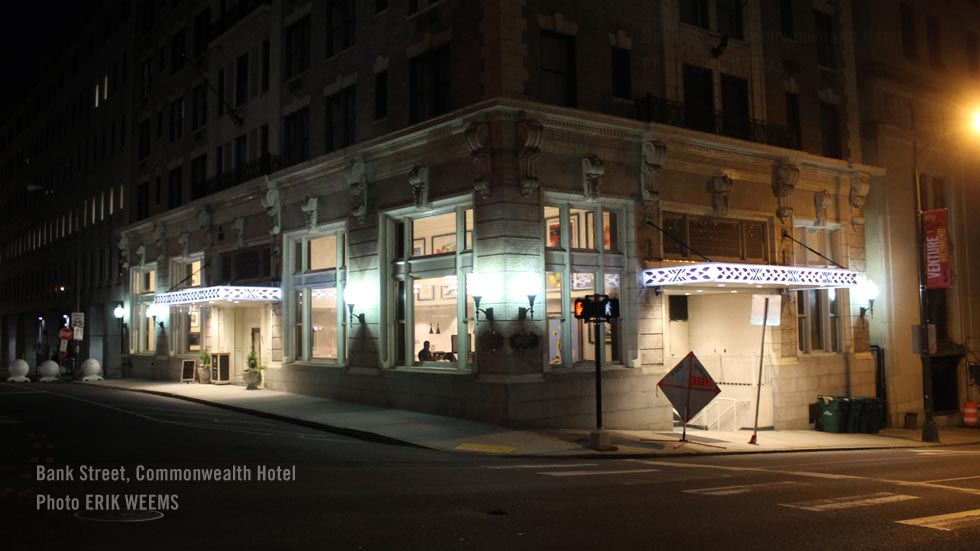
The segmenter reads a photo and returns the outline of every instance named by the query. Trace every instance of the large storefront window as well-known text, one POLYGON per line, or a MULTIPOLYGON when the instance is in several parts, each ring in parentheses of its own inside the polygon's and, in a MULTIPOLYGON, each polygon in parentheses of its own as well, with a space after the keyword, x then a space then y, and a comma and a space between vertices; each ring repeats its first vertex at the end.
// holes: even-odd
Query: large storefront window
MULTIPOLYGON (((554 366, 570 366, 578 363, 595 361, 595 327, 575 318, 571 309, 574 299, 593 294, 603 294, 618 298, 625 262, 620 245, 623 241, 621 224, 626 218, 626 208, 594 204, 585 206, 567 205, 546 205, 543 210, 547 273, 546 290, 547 300, 546 313, 550 363, 554 366)), ((600 324, 600 337, 604 352, 603 359, 609 362, 623 362, 621 321, 600 324)))
MULTIPOLYGON (((175 339, 176 350, 184 354, 194 354, 200 352, 203 340, 201 308, 196 304, 184 304, 171 307, 171 322, 173 326, 171 333, 175 339)), ((181 260, 174 260, 171 265, 171 281, 176 282, 170 290, 174 290, 201 287, 204 281, 203 260, 200 258, 181 260)))
POLYGON ((291 257, 285 264, 291 268, 287 278, 290 283, 286 300, 288 321, 286 326, 291 328, 289 357, 294 361, 338 361, 342 355, 341 328, 342 323, 341 314, 338 304, 338 274, 345 264, 344 235, 340 226, 315 232, 303 232, 287 236, 287 249, 291 257))
POLYGON ((466 274, 471 271, 473 238, 473 211, 465 206, 445 206, 433 213, 417 214, 413 212, 401 216, 390 215, 390 227, 396 237, 392 275, 394 306, 396 365, 441 368, 465 368, 472 364, 473 326, 468 314, 469 302, 464 294, 466 274))
POLYGON ((156 271, 155 266, 148 266, 138 269, 132 269, 131 274, 131 288, 134 299, 133 313, 131 317, 132 321, 132 341, 135 345, 135 352, 147 354, 156 352, 156 336, 155 332, 157 320, 157 316, 152 306, 156 289, 156 271))

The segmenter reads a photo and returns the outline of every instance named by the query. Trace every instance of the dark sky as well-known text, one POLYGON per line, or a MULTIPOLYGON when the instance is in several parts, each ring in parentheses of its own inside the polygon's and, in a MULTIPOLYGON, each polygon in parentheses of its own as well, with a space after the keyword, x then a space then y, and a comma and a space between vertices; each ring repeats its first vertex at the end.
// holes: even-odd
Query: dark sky
POLYGON ((4 4, 4 16, 0 21, 0 66, 3 70, 5 86, 0 86, 0 106, 0 120, 6 119, 7 114, 20 103, 33 88, 60 51, 64 49, 95 8, 102 3, 96 0, 75 0, 51 2, 16 0, 4 4))

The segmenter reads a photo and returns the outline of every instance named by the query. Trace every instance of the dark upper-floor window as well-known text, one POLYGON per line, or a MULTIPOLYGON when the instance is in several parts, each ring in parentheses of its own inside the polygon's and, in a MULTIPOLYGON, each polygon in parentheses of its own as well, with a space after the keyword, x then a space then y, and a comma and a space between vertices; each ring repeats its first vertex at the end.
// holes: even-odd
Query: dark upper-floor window
POLYGON ((943 65, 942 58, 942 49, 941 45, 942 37, 941 25, 939 19, 930 15, 926 15, 926 34, 929 62, 933 67, 940 67, 943 65))
POLYGON ((307 107, 285 116, 283 127, 284 134, 283 141, 283 152, 282 157, 285 165, 289 166, 309 159, 309 115, 307 107))
POLYGON ((748 84, 745 79, 729 75, 723 74, 721 78, 722 104, 722 133, 727 136, 743 139, 750 139, 750 122, 748 88, 748 84))
POLYGON ((171 103, 169 137, 170 142, 173 142, 182 137, 184 130, 185 107, 183 98, 179 98, 171 103))
POLYGON ((264 92, 269 89, 270 77, 270 43, 268 38, 263 40, 261 47, 261 67, 260 92, 264 92))
POLYGON ((780 27, 782 35, 786 38, 793 40, 795 40, 795 17, 793 5, 793 0, 781 0, 780 5, 780 27))
POLYGON ((248 69, 249 65, 248 60, 248 53, 245 53, 237 58, 235 76, 235 105, 240 106, 247 102, 248 98, 248 69))
POLYGON ((191 172, 191 191, 192 199, 199 199, 207 194, 207 179, 206 175, 207 163, 207 155, 203 154, 191 160, 191 164, 190 168, 191 172))
POLYGON ((612 94, 614 97, 631 99, 632 95, 630 50, 616 47, 611 47, 612 94))
POLYGON ((799 97, 796 93, 787 92, 785 97, 786 101, 786 123, 789 134, 790 143, 792 147, 800 148, 802 143, 802 134, 800 114, 799 97))
POLYGON ((139 122, 138 153, 138 159, 143 159, 149 156, 150 152, 150 141, 151 137, 150 118, 139 122))
POLYGON ((235 139, 234 146, 234 164, 235 170, 241 172, 248 161, 248 143, 247 134, 242 134, 235 139))
POLYGON ((684 64, 683 69, 684 101, 684 109, 685 125, 691 129, 713 132, 715 128, 714 119, 715 114, 714 103, 714 95, 712 71, 706 68, 694 65, 684 64))
POLYGON ((375 75, 375 79, 374 98, 375 102, 374 117, 376 121, 387 117, 388 111, 388 79, 387 71, 381 71, 375 75))
POLYGON ((285 34, 284 71, 284 78, 289 79, 307 70, 310 62, 310 18, 306 16, 288 27, 285 34))
POLYGON ((185 62, 186 38, 186 34, 185 29, 181 29, 172 36, 171 43, 171 73, 176 72, 184 66, 185 62))
POLYGON ((835 158, 843 158, 840 118, 839 109, 837 105, 825 102, 820 102, 820 124, 821 130, 822 152, 824 156, 835 158))
POLYGON ((833 16, 815 9, 814 13, 817 60, 818 64, 830 68, 836 68, 836 45, 833 16))
POLYGON ((900 4, 899 8, 900 20, 900 30, 903 55, 907 58, 915 60, 917 56, 917 41, 914 9, 904 4, 900 4))
POLYGON ((326 98, 326 146, 328 152, 345 147, 354 143, 356 123, 355 116, 356 111, 355 86, 350 86, 326 98))
POLYGON ((418 122, 447 112, 450 107, 451 88, 450 71, 450 50, 448 45, 443 45, 418 56, 410 60, 410 85, 409 94, 411 122, 418 122))
POLYGON ((429 7, 437 3, 442 0, 408 0, 408 13, 411 14, 421 10, 427 9, 429 7))
POLYGON ((541 32, 541 60, 540 64, 541 100, 546 103, 568 106, 575 106, 577 102, 575 64, 576 66, 575 37, 549 32, 541 32))
POLYGON ((718 0, 716 5, 717 9, 717 16, 718 32, 739 39, 743 39, 743 6, 744 0, 718 0))
POLYGON ((177 167, 169 171, 168 178, 168 209, 173 209, 182 205, 183 201, 182 167, 177 167))
POLYGON ((708 9, 708 0, 680 0, 681 20, 682 22, 704 28, 709 28, 708 9))
POLYGON ((149 214, 149 186, 148 182, 142 182, 137 186, 136 201, 136 218, 139 220, 147 218, 149 214))
POLYGON ((207 97, 208 91, 206 83, 201 83, 194 88, 192 94, 192 110, 191 131, 196 130, 207 125, 207 97))
POLYGON ((208 47, 210 19, 210 7, 207 7, 195 16, 193 30, 193 53, 194 57, 198 57, 204 53, 208 47))
POLYGON ((326 56, 335 55, 352 46, 355 41, 355 0, 329 0, 327 7, 327 29, 326 56))
POLYGON ((379 13, 387 9, 388 5, 388 4, 387 0, 375 0, 375 13, 379 13))

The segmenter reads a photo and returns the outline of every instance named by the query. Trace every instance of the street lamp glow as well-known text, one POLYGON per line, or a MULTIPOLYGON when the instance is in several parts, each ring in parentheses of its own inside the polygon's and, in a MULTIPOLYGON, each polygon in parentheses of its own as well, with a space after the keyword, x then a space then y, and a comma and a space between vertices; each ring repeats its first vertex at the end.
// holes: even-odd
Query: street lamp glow
POLYGON ((980 111, 977 111, 972 117, 972 124, 974 131, 980 133, 980 111))

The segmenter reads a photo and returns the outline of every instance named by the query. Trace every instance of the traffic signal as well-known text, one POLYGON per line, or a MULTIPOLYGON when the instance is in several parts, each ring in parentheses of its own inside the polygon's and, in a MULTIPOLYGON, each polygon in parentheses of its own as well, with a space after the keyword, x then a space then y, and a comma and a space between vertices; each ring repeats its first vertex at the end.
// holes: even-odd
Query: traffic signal
POLYGON ((619 300, 616 298, 607 298, 601 302, 602 308, 602 316, 607 320, 614 319, 618 319, 620 316, 619 300))
POLYGON ((577 319, 582 319, 586 321, 601 319, 606 321, 620 317, 620 310, 618 298, 610 298, 606 295, 591 295, 584 297, 575 299, 574 306, 574 314, 577 319))
POLYGON ((586 297, 584 298, 576 298, 574 304, 574 314, 576 319, 583 319, 587 321, 595 317, 595 310, 593 301, 590 298, 586 297))

